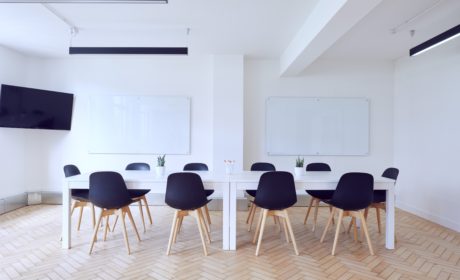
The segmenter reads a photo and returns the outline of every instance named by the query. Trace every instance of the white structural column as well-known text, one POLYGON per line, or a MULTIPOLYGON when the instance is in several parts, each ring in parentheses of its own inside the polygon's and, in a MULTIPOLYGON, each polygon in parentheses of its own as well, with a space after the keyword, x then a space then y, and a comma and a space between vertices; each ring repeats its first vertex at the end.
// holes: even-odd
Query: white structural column
POLYGON ((339 39, 375 7, 383 0, 329 0, 327 1, 319 1, 313 10, 281 56, 280 63, 282 76, 297 75, 306 68, 320 56, 339 39))
POLYGON ((218 173, 225 172, 224 160, 235 160, 235 164, 233 168, 235 172, 241 171, 243 166, 243 133, 244 121, 243 117, 244 101, 244 59, 242 55, 215 55, 213 59, 213 122, 213 171, 218 173))

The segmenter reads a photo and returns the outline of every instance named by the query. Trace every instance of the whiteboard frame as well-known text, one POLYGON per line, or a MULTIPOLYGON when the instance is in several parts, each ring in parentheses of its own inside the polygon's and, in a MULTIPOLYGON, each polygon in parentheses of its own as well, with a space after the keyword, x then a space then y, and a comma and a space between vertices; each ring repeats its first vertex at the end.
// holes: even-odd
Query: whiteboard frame
POLYGON ((370 140, 371 133, 370 128, 371 118, 370 120, 371 114, 370 110, 371 108, 370 99, 365 97, 317 97, 295 96, 271 96, 266 98, 265 105, 265 150, 268 156, 368 156, 370 153, 370 145, 371 139, 370 140), (367 102, 367 147, 366 152, 362 153, 344 153, 340 154, 334 153, 322 153, 318 152, 310 153, 288 153, 270 152, 269 130, 268 127, 268 102, 273 98, 286 99, 315 99, 316 101, 325 100, 361 100, 367 102))

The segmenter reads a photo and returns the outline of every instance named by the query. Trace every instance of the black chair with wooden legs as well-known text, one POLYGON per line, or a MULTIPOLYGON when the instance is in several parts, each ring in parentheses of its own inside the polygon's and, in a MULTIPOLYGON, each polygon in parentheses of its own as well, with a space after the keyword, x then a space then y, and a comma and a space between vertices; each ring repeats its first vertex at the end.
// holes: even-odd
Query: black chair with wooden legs
MULTIPOLYGON (((252 230, 251 229, 257 206, 253 203, 257 190, 246 190, 246 193, 250 196, 249 200, 250 204, 250 207, 248 215, 246 222, 247 225, 248 223, 248 232, 252 230)), ((251 171, 276 171, 276 169, 274 165, 270 163, 264 162, 257 162, 251 165, 251 171)))
MULTIPOLYGON (((326 190, 308 190, 306 191, 311 197, 310 201, 304 221, 304 224, 306 224, 311 211, 312 207, 315 207, 314 218, 314 222, 312 230, 314 232, 316 228, 318 212, 319 208, 319 204, 321 201, 331 199, 334 191, 326 190)), ((315 171, 320 172, 330 172, 331 170, 330 166, 325 163, 311 163, 306 166, 306 172, 312 171, 311 172, 315 171)))
MULTIPOLYGON (((189 163, 184 166, 183 171, 207 171, 209 170, 207 165, 203 163, 189 163)), ((206 227, 208 232, 210 232, 211 218, 209 212, 209 210, 206 203, 206 205, 204 207, 207 223, 206 227)), ((207 197, 211 196, 214 192, 214 190, 205 190, 206 196, 207 197)))
MULTIPOLYGON (((361 225, 369 247, 370 254, 374 256, 374 253, 368 232, 366 221, 364 214, 364 210, 371 205, 373 198, 373 192, 374 180, 372 175, 367 173, 347 173, 341 176, 336 189, 331 199, 326 201, 324 201, 333 207, 320 241, 322 243, 336 211, 340 214, 336 226, 336 231, 332 251, 332 255, 335 255, 335 252, 341 225, 344 217, 350 216, 354 225, 356 225, 356 219, 360 219, 362 224, 361 225)), ((354 228, 354 235, 355 243, 357 240, 357 231, 356 226, 354 228)))
POLYGON ((203 214, 201 210, 209 201, 207 198, 203 184, 200 176, 194 173, 184 172, 179 173, 174 173, 168 176, 165 198, 165 203, 169 206, 175 209, 174 217, 166 254, 169 255, 173 243, 175 243, 184 217, 189 216, 189 215, 195 217, 200 235, 205 256, 208 256, 205 239, 210 243, 210 237, 206 227, 203 214))
MULTIPOLYGON (((95 226, 95 210, 94 205, 90 203, 89 198, 89 189, 71 189, 71 197, 73 201, 71 209, 71 216, 76 208, 80 208, 79 217, 77 227, 77 231, 79 231, 81 223, 84 207, 89 206, 91 209, 92 225, 95 226)), ((65 165, 63 169, 64 171, 65 177, 69 177, 81 174, 77 166, 73 165, 65 165)))
POLYGON ((125 216, 127 215, 134 229, 138 241, 140 241, 140 237, 135 224, 134 220, 130 211, 129 206, 133 202, 126 186, 124 179, 119 173, 106 171, 108 172, 96 172, 91 174, 89 179, 90 183, 89 198, 93 204, 101 208, 101 212, 94 230, 90 245, 89 254, 91 254, 96 240, 100 224, 102 219, 106 218, 104 234, 104 242, 108 233, 109 217, 112 215, 117 215, 121 220, 123 233, 128 254, 130 254, 130 249, 125 222, 125 216))
POLYGON ((297 201, 294 179, 291 173, 282 171, 273 171, 262 174, 258 186, 257 192, 253 203, 263 210, 260 217, 253 239, 253 243, 257 242, 257 246, 255 255, 258 256, 260 251, 266 220, 268 216, 273 216, 281 218, 280 223, 283 223, 287 242, 289 242, 289 235, 293 245, 296 256, 299 255, 294 235, 288 214, 287 209, 293 206, 297 201))

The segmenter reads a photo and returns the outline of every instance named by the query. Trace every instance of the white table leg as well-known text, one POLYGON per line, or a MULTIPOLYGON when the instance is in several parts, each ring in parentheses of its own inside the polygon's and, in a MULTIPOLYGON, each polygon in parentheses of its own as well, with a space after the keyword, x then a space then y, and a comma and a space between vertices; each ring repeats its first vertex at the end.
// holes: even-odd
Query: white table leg
POLYGON ((230 222, 229 218, 230 208, 230 182, 226 187, 222 189, 223 199, 222 224, 223 224, 222 229, 222 234, 223 250, 229 250, 230 246, 230 240, 229 236, 230 230, 230 222))
POLYGON ((71 201, 71 191, 68 187, 66 182, 65 186, 62 191, 62 248, 65 249, 70 249, 71 247, 71 217, 70 213, 71 201))
POLYGON ((236 184, 230 184, 229 195, 230 193, 230 198, 229 203, 230 207, 229 216, 229 250, 236 250, 236 240, 237 218, 237 193, 236 184))
POLYGON ((389 249, 394 249, 395 247, 394 241, 395 235, 395 198, 394 189, 395 187, 393 183, 387 190, 386 193, 386 248, 389 249))

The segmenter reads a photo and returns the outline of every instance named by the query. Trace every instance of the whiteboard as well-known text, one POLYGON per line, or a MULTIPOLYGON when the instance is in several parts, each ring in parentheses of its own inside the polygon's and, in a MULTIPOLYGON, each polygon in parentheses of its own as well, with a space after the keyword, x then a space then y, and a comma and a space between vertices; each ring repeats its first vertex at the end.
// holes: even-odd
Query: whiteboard
POLYGON ((317 98, 295 97, 269 97, 266 102, 266 147, 268 155, 367 155, 369 151, 369 101, 364 98, 317 98))
POLYGON ((177 96, 145 96, 125 95, 119 96, 112 95, 108 96, 90 96, 90 121, 89 146, 89 153, 112 154, 190 154, 190 98, 177 96))

